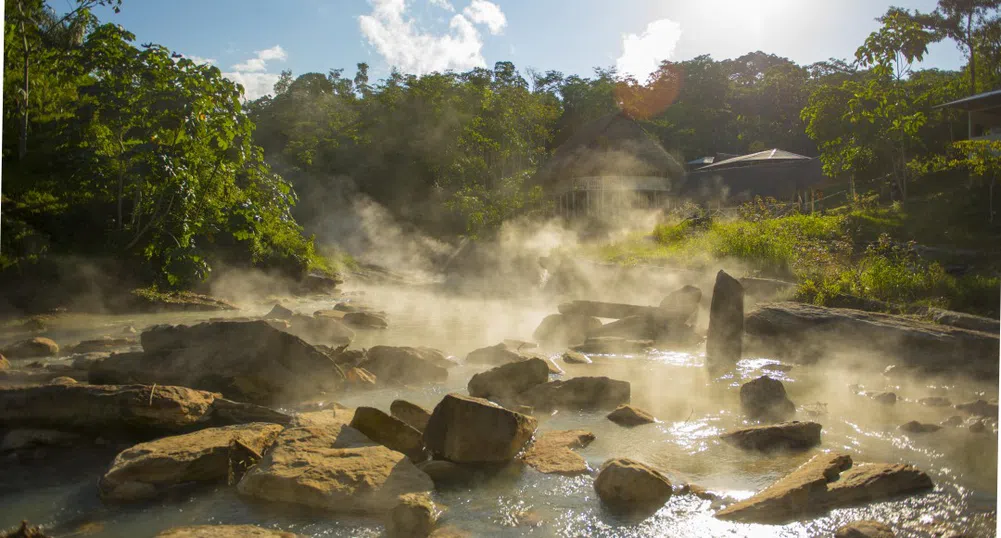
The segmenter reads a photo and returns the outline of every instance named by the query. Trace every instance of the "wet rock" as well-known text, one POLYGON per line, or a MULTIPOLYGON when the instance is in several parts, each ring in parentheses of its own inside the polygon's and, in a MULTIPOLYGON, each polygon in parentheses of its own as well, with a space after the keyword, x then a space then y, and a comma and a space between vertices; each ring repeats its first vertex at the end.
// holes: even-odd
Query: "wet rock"
POLYGON ((587 356, 582 353, 572 350, 568 350, 563 353, 562 357, 563 361, 569 364, 591 364, 592 362, 587 356))
POLYGON ((506 339, 502 342, 507 348, 513 349, 517 351, 528 350, 533 350, 538 348, 538 343, 514 339, 506 339))
POLYGON ((156 496, 168 487, 187 482, 217 483, 226 481, 230 468, 230 456, 231 446, 238 442, 259 455, 265 451, 277 438, 283 427, 277 424, 255 423, 245 425, 210 428, 183 435, 167 437, 136 445, 119 453, 99 482, 101 496, 107 502, 130 502, 149 499, 156 496))
POLYGON ((477 374, 473 375, 466 388, 471 396, 482 398, 508 399, 534 386, 548 381, 550 372, 547 360, 535 358, 505 364, 477 374))
POLYGON ((25 340, 9 345, 2 349, 2 354, 11 359, 21 359, 41 357, 48 357, 58 355, 59 351, 59 346, 52 339, 41 337, 36 337, 25 340))
POLYGON ((346 407, 335 403, 330 408, 315 411, 299 413, 293 419, 291 423, 291 427, 339 427, 348 425, 353 419, 355 413, 355 409, 346 407))
POLYGON ((10 368, 11 366, 10 362, 1 354, 0 355, 0 370, 5 370, 10 368))
POLYGON ((76 379, 66 376, 59 376, 52 379, 47 383, 57 385, 73 385, 79 383, 76 379))
POLYGON ((895 535, 890 527, 884 524, 875 521, 867 520, 863 520, 850 523, 839 528, 835 533, 835 538, 894 538, 895 535))
POLYGON ((134 326, 131 325, 124 327, 120 334, 129 335, 134 335, 138 332, 134 326))
POLYGON ((100 339, 86 340, 82 341, 75 345, 71 346, 65 350, 69 353, 86 353, 111 351, 117 349, 126 348, 138 345, 138 341, 133 338, 117 338, 105 337, 100 339))
POLYGON ((345 314, 343 318, 344 323, 354 327, 374 329, 383 329, 388 328, 388 321, 382 316, 369 312, 350 312, 345 314))
POLYGON ((157 292, 147 288, 130 290, 126 298, 115 298, 115 304, 110 305, 113 311, 124 312, 192 312, 231 311, 240 309, 234 305, 223 300, 206 295, 187 291, 175 292, 157 292))
POLYGON ((582 344, 573 346, 573 350, 581 353, 596 354, 638 354, 647 353, 653 345, 653 340, 630 340, 619 337, 590 337, 582 344))
POLYGON ((194 325, 156 326, 145 331, 140 338, 145 352, 116 354, 91 366, 89 382, 94 383, 153 383, 184 386, 219 392, 229 398, 257 403, 278 403, 288 400, 300 400, 308 396, 336 390, 344 384, 344 375, 326 354, 294 335, 276 329, 263 321, 218 321, 194 325))
POLYGON ((399 399, 393 401, 390 406, 391 415, 401 420, 415 429, 423 433, 430 418, 431 412, 424 408, 408 401, 399 399))
POLYGON ((434 486, 430 478, 411 463, 405 455, 373 442, 358 431, 348 426, 333 427, 308 427, 288 428, 280 434, 273 448, 256 467, 250 469, 236 487, 240 494, 268 501, 296 504, 313 508, 345 513, 386 513, 397 505, 399 496, 409 493, 430 492, 434 486))
POLYGON ((298 314, 294 314, 289 320, 290 324, 288 332, 309 342, 324 343, 332 343, 340 345, 348 344, 354 340, 355 334, 347 325, 337 319, 326 317, 315 317, 298 314))
POLYGON ((630 405, 621 405, 605 417, 618 425, 630 427, 656 422, 656 418, 648 412, 630 405))
POLYGON ((376 408, 362 406, 357 408, 350 425, 365 435, 370 439, 391 449, 405 454, 414 462, 427 460, 428 454, 423 445, 422 433, 398 418, 389 415, 376 408))
POLYGON ((109 357, 112 353, 104 352, 93 352, 95 353, 90 353, 74 355, 68 358, 70 364, 73 369, 83 371, 89 371, 92 365, 97 361, 103 360, 109 357))
POLYGON ((573 345, 579 344, 585 341, 589 332, 601 327, 601 321, 594 317, 575 315, 553 314, 543 319, 540 324, 533 333, 533 339, 544 344, 556 346, 573 345))
POLYGON ((886 405, 891 405, 896 403, 897 399, 897 395, 892 392, 867 392, 863 393, 870 398, 878 403, 886 405))
POLYGON ((0 538, 49 538, 49 536, 43 533, 40 527, 34 526, 30 526, 26 521, 22 521, 20 527, 15 530, 1 534, 0 533, 0 538))
POLYGON ((521 403, 541 410, 564 409, 580 409, 584 410, 603 409, 613 409, 621 404, 628 403, 630 398, 630 383, 603 377, 578 377, 566 380, 552 381, 537 385, 521 393, 518 398, 521 403))
POLYGON ((702 292, 698 287, 687 285, 679 289, 672 292, 662 300, 659 306, 659 315, 674 320, 682 322, 688 321, 696 312, 702 297, 702 292))
POLYGON ((428 475, 433 481, 438 488, 467 484, 473 481, 474 477, 474 473, 465 467, 461 465, 451 462, 442 460, 430 460, 417 464, 417 467, 428 475))
POLYGON ((272 309, 268 313, 263 316, 263 319, 291 320, 295 314, 293 311, 277 302, 272 309))
POLYGON ((670 481, 659 471, 639 462, 625 458, 614 458, 603 463, 593 486, 604 505, 615 512, 653 512, 665 503, 673 493, 670 481))
POLYGON ((359 367, 351 367, 344 370, 345 379, 348 384, 357 387, 372 387, 376 385, 378 378, 366 369, 359 367))
POLYGON ((31 369, 27 370, 7 369, 5 370, 0 370, 0 380, 5 381, 10 384, 27 385, 48 384, 53 380, 62 377, 69 377, 64 374, 70 373, 83 379, 88 377, 87 372, 77 370, 59 371, 31 369))
POLYGON ((589 469, 585 460, 571 449, 584 448, 590 444, 595 438, 594 434, 585 430, 567 430, 565 431, 549 431, 541 434, 525 453, 522 459, 528 465, 543 473, 550 474, 573 475, 587 473, 589 469))
POLYGON ((744 326, 744 290, 740 283, 721 269, 717 274, 712 298, 706 348, 706 360, 710 368, 726 367, 735 364, 741 357, 744 326))
POLYGON ((945 397, 926 397, 918 400, 919 404, 932 407, 948 407, 952 405, 951 401, 945 397))
POLYGON ((292 421, 292 417, 284 413, 263 406, 216 397, 212 403, 212 418, 214 423, 225 425, 244 424, 258 422, 288 425, 292 421))
POLYGON ((977 416, 992 417, 998 417, 998 403, 990 403, 981 399, 979 399, 974 401, 955 405, 955 408, 977 416))
POLYGON ((754 380, 743 384, 740 389, 740 396, 741 406, 744 412, 749 418, 767 420, 786 420, 795 414, 795 405, 788 397, 782 382, 766 376, 762 376, 754 380))
POLYGON ((5 452, 55 446, 64 447, 73 446, 82 442, 82 437, 75 433, 44 429, 22 428, 8 431, 0 442, 0 452, 5 452))
POLYGON ((941 429, 941 426, 934 424, 928 424, 920 423, 917 421, 911 421, 899 426, 899 430, 909 433, 928 433, 935 432, 941 429))
POLYGON ((968 427, 969 431, 975 433, 981 433, 987 431, 987 426, 983 420, 978 420, 971 423, 968 427))
POLYGON ((519 413, 524 414, 530 416, 534 414, 534 408, 531 406, 523 405, 519 405, 514 409, 519 413))
POLYGON ((503 343, 478 349, 467 354, 465 361, 468 364, 481 364, 497 366, 524 361, 528 356, 510 348, 503 343))
POLYGON ((158 533, 154 538, 301 538, 300 535, 285 531, 270 529, 249 525, 201 525, 199 526, 176 527, 158 533))
POLYGON ((616 337, 634 340, 657 340, 667 333, 668 329, 665 319, 653 316, 629 316, 603 325, 587 333, 589 338, 616 337))
POLYGON ((385 526, 387 538, 426 538, 431 534, 437 521, 439 511, 428 495, 424 494, 407 494, 401 496, 398 503, 390 512, 385 526))
POLYGON ((363 306, 345 302, 340 302, 342 303, 338 303, 334 306, 334 310, 343 312, 347 313, 352 312, 360 312, 365 311, 370 309, 363 306))
POLYGON ((772 425, 756 426, 740 429, 723 434, 720 438, 743 449, 766 451, 780 449, 803 449, 812 447, 820 444, 822 426, 814 422, 807 422, 792 421, 772 425))
POLYGON ((503 462, 513 459, 526 443, 531 439, 537 424, 536 419, 509 410, 483 399, 448 393, 435 408, 424 432, 424 443, 434 457, 458 463, 480 463, 503 462))
POLYGON ((865 502, 873 502, 899 495, 930 489, 934 486, 927 474, 909 465, 885 464, 861 464, 854 466, 849 455, 836 454, 819 454, 803 465, 750 498, 736 503, 716 513, 717 518, 760 523, 779 523, 816 514, 830 509, 851 506, 865 502))
POLYGON ((943 421, 942 421, 941 425, 946 426, 950 426, 955 427, 963 425, 964 421, 962 417, 957 415, 954 415, 943 421))
POLYGON ((420 384, 442 382, 448 378, 448 372, 442 364, 446 359, 437 357, 432 350, 423 350, 419 348, 399 346, 374 346, 367 351, 367 359, 360 365, 375 375, 381 383, 400 384, 420 384))
POLYGON ((577 300, 566 303, 559 304, 558 309, 561 314, 569 316, 582 316, 600 318, 621 319, 633 316, 655 316, 659 313, 659 309, 655 307, 595 301, 577 300))

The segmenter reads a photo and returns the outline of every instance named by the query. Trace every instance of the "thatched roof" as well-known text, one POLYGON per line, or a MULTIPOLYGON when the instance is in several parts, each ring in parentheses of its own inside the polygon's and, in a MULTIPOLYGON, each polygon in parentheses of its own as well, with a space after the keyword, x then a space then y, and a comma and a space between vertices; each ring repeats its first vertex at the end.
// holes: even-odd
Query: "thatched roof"
POLYGON ((684 169, 659 143, 636 122, 619 111, 600 118, 581 128, 559 147, 547 163, 541 167, 534 179, 535 184, 541 185, 547 193, 558 193, 568 189, 574 178, 611 176, 628 177, 656 177, 665 178, 665 184, 684 177, 684 169))

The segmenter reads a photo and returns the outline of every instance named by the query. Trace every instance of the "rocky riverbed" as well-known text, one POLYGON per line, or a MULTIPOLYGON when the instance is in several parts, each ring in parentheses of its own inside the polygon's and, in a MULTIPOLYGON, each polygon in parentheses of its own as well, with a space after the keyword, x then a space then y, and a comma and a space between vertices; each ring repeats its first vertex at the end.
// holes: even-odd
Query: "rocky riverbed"
POLYGON ((528 298, 496 300, 445 298, 426 290, 369 286, 344 293, 248 304, 237 310, 127 316, 54 316, 38 323, 18 325, 4 334, 0 379, 0 527, 15 529, 24 518, 48 536, 574 536, 825 536, 852 522, 875 519, 899 536, 993 535, 996 518, 997 381, 983 352, 998 335, 840 310, 812 310, 786 303, 758 304, 746 313, 743 336, 732 328, 734 305, 714 291, 687 289, 637 305, 528 298), (705 351, 709 312, 727 311, 728 325, 707 337, 731 339, 711 346, 717 358, 707 362, 705 351), (957 356, 935 352, 949 347, 949 337, 966 353, 964 367, 956 367, 957 356))

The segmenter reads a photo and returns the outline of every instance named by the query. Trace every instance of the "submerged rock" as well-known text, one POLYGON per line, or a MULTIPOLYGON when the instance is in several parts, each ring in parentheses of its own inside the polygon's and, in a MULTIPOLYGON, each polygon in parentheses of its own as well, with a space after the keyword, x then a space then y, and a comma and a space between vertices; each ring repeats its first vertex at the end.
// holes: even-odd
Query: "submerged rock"
POLYGON ((656 422, 656 418, 648 412, 630 405, 621 405, 605 417, 611 421, 622 426, 631 427, 656 422))
POLYGON ((706 345, 706 360, 711 369, 731 366, 741 359, 744 325, 744 290, 740 283, 721 269, 717 274, 711 303, 709 324, 706 345))
POLYGON ((360 366, 373 373, 381 383, 400 384, 420 384, 442 382, 448 378, 448 371, 442 362, 448 362, 440 352, 426 348, 419 348, 400 346, 374 346, 367 351, 367 358, 360 366))
POLYGON ((585 430, 567 430, 565 431, 551 431, 545 432, 539 436, 525 453, 522 459, 525 463, 542 473, 551 474, 573 475, 587 473, 589 469, 585 460, 579 455, 571 450, 575 448, 586 448, 595 438, 594 434, 585 430))
POLYGON ((389 415, 376 408, 362 406, 357 408, 349 426, 358 430, 370 439, 391 449, 406 454, 412 461, 417 462, 426 460, 428 455, 423 445, 422 433, 398 418, 389 415))
POLYGON ((594 487, 603 504, 615 512, 654 512, 670 498, 673 490, 670 481, 659 471, 639 462, 625 458, 616 458, 607 461, 602 465, 598 475, 594 482, 594 487))
POLYGON ((387 538, 425 538, 431 535, 438 518, 438 509, 427 494, 407 494, 401 496, 398 503, 390 512, 385 526, 387 538))
POLYGON ((516 413, 483 399, 448 393, 435 408, 424 432, 424 443, 434 457, 458 463, 481 463, 504 462, 513 459, 532 436, 538 423, 535 418, 516 413))
POLYGON ((875 521, 867 520, 863 520, 850 523, 839 528, 835 533, 835 538, 894 538, 895 535, 890 527, 884 524, 875 521))
POLYGON ((540 324, 533 333, 533 339, 544 344, 556 346, 575 345, 584 342, 590 332, 602 326, 601 321, 594 317, 577 315, 552 314, 543 319, 540 324))
POLYGON ((918 400, 919 404, 932 407, 948 407, 952 405, 951 401, 945 397, 926 397, 918 400))
POLYGON ((399 419, 419 431, 423 433, 429 420, 432 412, 407 400, 393 400, 390 406, 391 415, 399 419))
POLYGON ((240 494, 268 501, 303 505, 308 507, 344 513, 386 513, 397 505, 399 496, 409 493, 431 492, 434 484, 427 475, 415 467, 405 455, 374 443, 358 431, 348 426, 334 427, 306 427, 288 428, 280 434, 273 448, 256 467, 250 469, 239 483, 237 489, 240 494))
POLYGON ((881 404, 888 405, 895 404, 898 398, 896 394, 892 392, 866 392, 864 394, 873 400, 881 404))
POLYGON ((358 312, 348 312, 343 317, 343 322, 353 327, 380 329, 388 328, 388 323, 384 316, 381 316, 370 312, 360 311, 358 312))
POLYGON ((532 387, 548 381, 550 372, 547 360, 536 358, 531 358, 526 360, 505 364, 477 374, 473 375, 466 387, 472 397, 508 399, 532 387))
POLYGON ((258 458, 277 438, 283 427, 277 424, 255 423, 251 424, 206 429, 188 434, 161 438, 153 441, 136 445, 119 453, 99 482, 102 499, 109 502, 129 502, 154 498, 167 487, 188 482, 225 482, 232 469, 230 454, 234 445, 242 445, 258 458))
POLYGON ((830 509, 855 505, 859 503, 877 501, 901 494, 915 492, 933 488, 932 480, 925 473, 909 465, 885 464, 860 464, 853 467, 852 460, 847 454, 819 454, 803 465, 750 498, 736 503, 716 513, 717 518, 760 523, 779 523, 820 513, 830 509))
POLYGON ((55 356, 59 354, 59 346, 53 340, 43 337, 35 337, 30 339, 25 340, 9 345, 2 349, 2 354, 6 357, 13 359, 20 359, 55 356))
POLYGON ((757 426, 739 429, 722 435, 721 439, 744 449, 768 451, 778 449, 803 449, 812 447, 820 444, 822 426, 814 422, 805 422, 793 421, 771 425, 757 426))
POLYGON ((959 410, 964 411, 973 415, 980 416, 998 418, 998 403, 990 403, 981 399, 974 401, 955 405, 955 408, 959 410))
POLYGON ((199 526, 176 527, 158 533, 154 538, 301 538, 300 535, 285 531, 275 530, 249 525, 201 525, 199 526))
POLYGON ((578 377, 565 380, 552 381, 534 386, 519 395, 519 402, 537 409, 547 410, 558 409, 580 409, 584 410, 603 409, 613 409, 618 406, 630 402, 630 383, 603 377, 578 377))
POLYGON ((741 406, 745 414, 751 419, 776 420, 786 420, 795 414, 795 405, 788 397, 781 381, 773 379, 767 376, 762 376, 749 382, 743 384, 740 389, 740 396, 741 406))
POLYGON ((909 433, 928 433, 935 432, 943 428, 941 426, 934 424, 928 424, 920 423, 917 421, 911 421, 899 426, 899 430, 909 433))

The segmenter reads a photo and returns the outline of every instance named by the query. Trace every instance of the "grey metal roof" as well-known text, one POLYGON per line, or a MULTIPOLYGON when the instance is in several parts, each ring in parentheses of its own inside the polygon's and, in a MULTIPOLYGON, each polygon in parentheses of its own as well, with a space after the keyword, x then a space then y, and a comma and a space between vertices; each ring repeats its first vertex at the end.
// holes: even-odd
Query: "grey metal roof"
POLYGON ((939 105, 932 108, 958 108, 966 110, 980 110, 1001 107, 1001 89, 989 91, 939 105))
POLYGON ((777 149, 771 149, 746 155, 731 158, 700 168, 700 170, 712 169, 736 166, 751 165, 757 163, 773 162, 796 161, 804 161, 812 159, 807 157, 783 150, 777 149))

